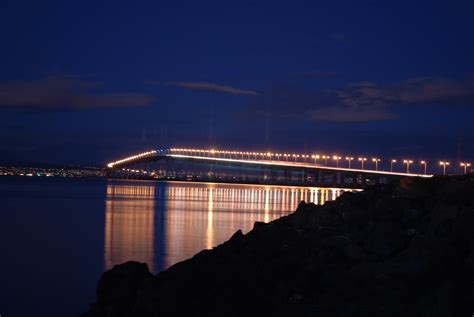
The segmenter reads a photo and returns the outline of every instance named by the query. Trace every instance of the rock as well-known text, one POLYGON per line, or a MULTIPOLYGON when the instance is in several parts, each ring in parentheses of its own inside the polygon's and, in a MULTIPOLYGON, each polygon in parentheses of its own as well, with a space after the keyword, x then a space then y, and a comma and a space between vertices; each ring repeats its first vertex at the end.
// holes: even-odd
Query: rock
POLYGON ((388 257, 400 251, 405 248, 410 239, 409 235, 406 234, 404 230, 396 224, 390 223, 383 223, 385 224, 380 224, 376 227, 375 231, 369 234, 365 243, 364 247, 365 251, 376 256, 381 257, 388 257))
POLYGON ((148 268, 147 264, 131 261, 115 266, 110 270, 102 274, 97 287, 97 302, 93 307, 89 313, 83 316, 126 316, 131 313, 132 307, 134 303, 138 289, 141 285, 144 279, 153 277, 148 268))

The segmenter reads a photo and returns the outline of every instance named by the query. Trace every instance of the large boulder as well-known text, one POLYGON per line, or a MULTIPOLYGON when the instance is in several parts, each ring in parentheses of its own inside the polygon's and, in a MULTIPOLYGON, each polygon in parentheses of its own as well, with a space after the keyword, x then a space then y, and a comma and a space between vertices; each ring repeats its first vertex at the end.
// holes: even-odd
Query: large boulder
POLYGON ((88 313, 83 316, 130 316, 133 312, 138 290, 145 279, 153 277, 148 268, 147 264, 133 261, 130 261, 125 263, 115 266, 110 270, 103 273, 99 281, 97 288, 97 302, 93 305, 88 313))

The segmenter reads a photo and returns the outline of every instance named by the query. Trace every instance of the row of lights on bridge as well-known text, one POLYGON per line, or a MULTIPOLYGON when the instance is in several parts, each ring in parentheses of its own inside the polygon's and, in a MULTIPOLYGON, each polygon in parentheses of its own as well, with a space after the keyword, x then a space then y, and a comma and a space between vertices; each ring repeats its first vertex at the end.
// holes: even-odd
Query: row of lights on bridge
MULTIPOLYGON (((247 159, 262 159, 276 157, 278 161, 282 158, 287 161, 292 160, 296 162, 302 158, 306 163, 309 158, 313 159, 315 164, 317 164, 319 160, 323 160, 326 166, 328 165, 328 161, 332 160, 336 162, 336 167, 339 168, 339 162, 344 158, 337 155, 332 156, 326 155, 317 155, 277 153, 266 152, 268 153, 257 152, 229 151, 196 149, 176 148, 172 148, 168 150, 158 150, 161 152, 173 152, 196 153, 199 155, 225 155, 229 155, 229 159, 234 155, 240 155, 243 160, 247 155, 247 159)), ((107 164, 108 167, 111 168, 118 164, 124 163, 146 157, 156 155, 158 151, 153 151, 155 150, 142 153, 107 164)), ((401 161, 406 167, 406 172, 410 174, 410 165, 414 164, 414 161, 410 159, 405 159, 401 161)), ((451 163, 447 161, 440 161, 439 164, 443 171, 443 174, 446 174, 446 169, 451 163)), ((364 170, 365 164, 369 159, 366 157, 358 157, 357 159, 360 163, 361 169, 364 170)), ((374 157, 370 160, 374 163, 375 170, 378 171, 379 164, 382 159, 374 157)), ((467 174, 467 169, 471 167, 471 163, 465 162, 461 162, 460 165, 464 170, 464 174, 467 174)), ((350 170, 352 161, 356 158, 350 156, 346 156, 345 159, 348 163, 348 167, 350 170)), ((426 174, 428 162, 425 160, 421 160, 420 164, 424 169, 424 174, 426 174)), ((399 162, 393 158, 390 162, 390 171, 393 172, 394 165, 399 162)))
POLYGON ((115 165, 132 161, 149 156, 158 154, 157 153, 157 151, 154 150, 150 151, 142 153, 129 157, 113 162, 107 164, 107 167, 111 168, 115 167, 113 166, 115 165))
MULTIPOLYGON (((336 162, 336 167, 339 167, 339 161, 343 160, 343 157, 336 155, 332 156, 328 155, 317 155, 278 153, 266 152, 268 153, 256 152, 228 151, 216 150, 191 149, 180 148, 171 148, 170 152, 186 152, 223 155, 241 155, 242 160, 246 155, 248 159, 252 158, 256 159, 260 158, 264 159, 267 157, 276 157, 278 161, 282 157, 287 161, 294 159, 295 163, 300 158, 306 162, 309 158, 313 159, 315 164, 317 164, 319 159, 324 160, 326 167, 328 164, 328 160, 332 160, 336 162)), ((410 165, 414 164, 414 161, 410 159, 401 160, 406 167, 406 173, 410 173, 410 165)), ((446 173, 446 169, 451 163, 447 161, 440 161, 439 164, 443 171, 444 176, 446 173)), ((365 164, 369 159, 366 157, 358 157, 357 159, 360 163, 361 169, 364 170, 365 164)), ((379 163, 383 160, 375 157, 370 160, 374 163, 375 170, 378 171, 379 163)), ((460 165, 463 169, 465 174, 467 173, 467 169, 471 167, 471 163, 465 162, 461 162, 460 165)), ((428 161, 421 159, 420 164, 423 168, 424 174, 427 174, 427 169, 428 161)), ((348 162, 348 167, 350 170, 352 161, 356 158, 347 155, 344 159, 348 162)), ((398 162, 395 158, 390 161, 390 171, 393 172, 394 166, 398 162)))

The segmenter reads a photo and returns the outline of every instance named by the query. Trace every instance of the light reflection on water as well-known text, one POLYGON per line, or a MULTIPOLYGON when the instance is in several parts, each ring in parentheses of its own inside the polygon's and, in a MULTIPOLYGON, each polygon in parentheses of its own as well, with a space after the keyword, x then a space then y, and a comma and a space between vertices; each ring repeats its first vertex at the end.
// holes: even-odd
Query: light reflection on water
POLYGON ((193 255, 203 249, 209 249, 225 241, 240 228, 244 233, 251 230, 255 221, 269 222, 294 211, 301 200, 322 204, 329 200, 333 200, 348 189, 293 187, 254 185, 172 182, 163 183, 145 182, 129 182, 123 183, 112 181, 107 183, 107 192, 105 210, 105 242, 104 263, 105 269, 111 269, 113 265, 132 260, 148 263, 150 270, 155 271, 166 268, 193 255), (157 264, 155 256, 161 252, 162 256, 158 256, 162 262, 157 264))
POLYGON ((154 217, 155 211, 154 188, 150 186, 107 186, 107 194, 105 216, 105 236, 104 241, 105 247, 104 262, 105 268, 110 268, 124 260, 134 259, 138 261, 145 262, 149 265, 150 269, 154 269, 154 217), (129 199, 132 197, 143 197, 146 199, 129 199))

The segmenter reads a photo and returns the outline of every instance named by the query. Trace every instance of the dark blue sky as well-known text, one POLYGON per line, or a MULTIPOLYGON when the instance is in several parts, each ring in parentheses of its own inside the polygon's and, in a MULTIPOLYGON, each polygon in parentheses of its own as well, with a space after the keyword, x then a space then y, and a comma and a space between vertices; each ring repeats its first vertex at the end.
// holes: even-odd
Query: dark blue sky
POLYGON ((0 162, 40 162, 102 165, 106 162, 134 152, 167 146, 184 146, 317 152, 330 154, 377 155, 385 158, 398 157, 437 159, 474 158, 474 133, 472 127, 474 108, 474 25, 472 1, 284 1, 140 1, 130 2, 108 1, 2 1, 0 13, 0 32, 2 43, 0 54, 0 162))

